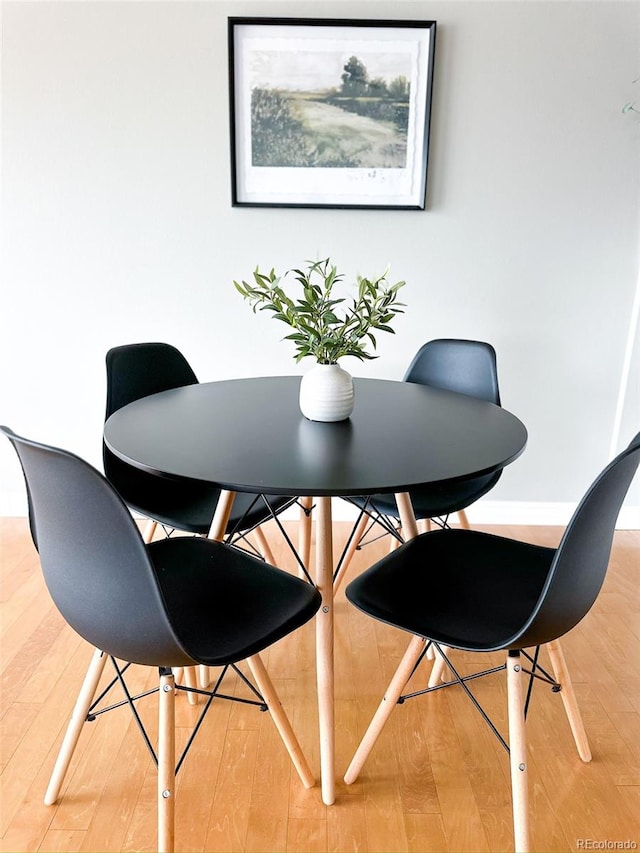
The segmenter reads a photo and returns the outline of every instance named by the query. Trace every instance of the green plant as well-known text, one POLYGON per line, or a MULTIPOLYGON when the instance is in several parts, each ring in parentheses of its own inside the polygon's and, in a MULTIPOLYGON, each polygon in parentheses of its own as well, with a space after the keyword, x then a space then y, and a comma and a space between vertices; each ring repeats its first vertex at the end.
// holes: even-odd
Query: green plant
POLYGON ((405 282, 401 281, 391 285, 387 283, 388 270, 374 280, 357 275, 358 295, 350 299, 334 296, 333 287, 344 279, 329 259, 310 262, 305 270, 294 269, 287 272, 295 274, 295 280, 302 286, 302 295, 296 299, 290 297, 281 286, 281 278, 273 269, 267 274, 261 272, 257 266, 253 273, 254 284, 233 282, 239 293, 252 304, 253 310, 270 311, 274 318, 290 326, 294 331, 284 338, 293 341, 297 351, 296 362, 307 356, 313 356, 319 364, 335 364, 341 357, 352 356, 363 360, 377 358, 366 350, 369 343, 375 351, 377 344, 373 331, 395 332, 390 325, 396 314, 403 313, 404 304, 397 301, 398 292, 405 282))

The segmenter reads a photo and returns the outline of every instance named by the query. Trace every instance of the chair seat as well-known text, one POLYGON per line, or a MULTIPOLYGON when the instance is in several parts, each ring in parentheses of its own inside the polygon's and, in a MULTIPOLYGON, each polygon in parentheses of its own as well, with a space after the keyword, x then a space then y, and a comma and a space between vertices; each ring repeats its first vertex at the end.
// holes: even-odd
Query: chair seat
MULTIPOLYGON (((110 459, 107 472, 110 481, 131 509, 155 520, 168 527, 199 535, 208 534, 220 493, 219 489, 207 483, 163 478, 133 468, 120 460, 110 459)), ((270 513, 262 499, 253 494, 237 493, 226 532, 233 532, 237 525, 240 532, 250 530, 270 518, 270 513)), ((294 497, 278 495, 266 495, 273 512, 278 512, 294 502, 294 497)))
POLYGON ((174 630, 189 655, 199 664, 218 666, 236 662, 251 657, 308 621, 317 611, 321 597, 319 592, 310 584, 221 543, 212 540, 177 537, 152 543, 148 549, 174 630))
MULTIPOLYGON (((442 516, 462 511, 491 490, 500 478, 502 471, 465 481, 448 482, 443 484, 412 488, 410 494, 414 515, 417 520, 442 516)), ((398 517, 398 512, 394 494, 376 494, 368 498, 360 496, 350 499, 361 508, 368 506, 385 516, 398 517)))
POLYGON ((415 634, 453 648, 480 651, 510 648, 510 640, 522 627, 532 613, 543 589, 556 550, 475 531, 463 530, 440 530, 424 534, 408 542, 364 572, 347 586, 346 595, 353 604, 373 617, 415 634), (478 576, 482 577, 482 584, 477 583, 478 576))

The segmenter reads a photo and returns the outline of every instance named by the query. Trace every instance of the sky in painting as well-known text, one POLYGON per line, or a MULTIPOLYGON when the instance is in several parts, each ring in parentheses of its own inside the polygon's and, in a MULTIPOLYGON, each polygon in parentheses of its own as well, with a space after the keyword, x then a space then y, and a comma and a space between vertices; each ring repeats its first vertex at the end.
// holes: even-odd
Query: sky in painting
POLYGON ((314 91, 340 87, 344 66, 351 56, 355 55, 367 68, 369 79, 383 78, 387 83, 401 75, 411 79, 411 60, 406 52, 396 52, 382 53, 372 50, 350 49, 343 51, 286 51, 256 50, 251 53, 250 66, 251 86, 304 91, 314 91))

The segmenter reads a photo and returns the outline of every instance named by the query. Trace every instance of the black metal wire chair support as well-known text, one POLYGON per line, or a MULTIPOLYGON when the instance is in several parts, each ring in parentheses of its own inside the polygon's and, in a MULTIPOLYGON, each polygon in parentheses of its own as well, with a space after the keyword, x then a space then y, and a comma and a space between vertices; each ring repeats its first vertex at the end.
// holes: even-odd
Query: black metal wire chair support
MULTIPOLYGON (((278 515, 273 509, 267 500, 265 495, 259 495, 263 500, 272 518, 278 527, 301 570, 311 585, 316 586, 307 568, 301 558, 295 546, 286 531, 278 515)), ((294 499, 289 506, 296 504, 302 509, 306 516, 310 516, 313 510, 313 506, 309 508, 304 507, 299 503, 298 499, 294 499)))
MULTIPOLYGON (((439 644, 429 640, 415 664, 410 677, 414 674, 430 647, 434 647, 446 664, 453 675, 453 679, 424 689, 401 695, 397 700, 397 704, 402 704, 407 700, 459 684, 504 748, 509 752, 509 746, 479 702, 467 686, 466 682, 505 670, 506 663, 464 676, 460 675, 448 657, 442 650, 439 644)), ((524 716, 526 720, 531 699, 534 681, 539 680, 550 685, 553 693, 561 692, 561 686, 538 662, 540 646, 535 648, 533 656, 525 650, 520 650, 521 654, 531 663, 531 669, 522 669, 529 677, 524 706, 524 716)))
MULTIPOLYGON (((278 515, 269 503, 265 495, 261 494, 256 494, 249 507, 226 536, 224 540, 226 544, 233 546, 259 559, 264 560, 263 556, 252 542, 248 539, 248 535, 263 523, 255 524, 247 529, 242 529, 244 520, 253 509, 258 501, 262 499, 266 506, 272 519, 274 520, 300 568, 309 582, 313 584, 313 580, 281 522, 278 515), (243 542, 242 548, 238 543, 243 542)), ((301 505, 297 498, 292 498, 289 504, 280 509, 286 509, 295 504, 309 517, 314 507, 307 508, 301 505)), ((161 523, 163 530, 168 539, 175 532, 175 528, 171 528, 161 523)))
MULTIPOLYGON (((366 497, 364 504, 361 506, 348 496, 343 498, 346 502, 359 509, 359 514, 353 527, 351 535, 347 544, 347 548, 363 515, 367 515, 371 522, 363 534, 356 549, 359 550, 366 545, 377 541, 385 535, 391 535, 401 543, 404 541, 396 526, 389 519, 389 517, 382 514, 372 507, 370 496, 366 497), (370 539, 366 539, 376 524, 382 527, 384 532, 370 539)), ((396 519, 398 525, 400 519, 396 519)))
MULTIPOLYGON (((392 535, 399 543, 404 543, 404 539, 400 532, 401 523, 398 517, 384 515, 371 507, 370 498, 366 500, 365 504, 361 507, 348 497, 342 499, 359 509, 359 514, 354 524, 338 564, 339 568, 349 548, 358 525, 365 514, 369 517, 370 523, 361 537, 360 542, 356 545, 356 550, 360 550, 365 547, 378 541, 387 535, 392 535), (377 535, 371 536, 371 532, 377 525, 384 530, 377 535)), ((444 516, 434 517, 428 519, 442 529, 451 529, 449 522, 450 512, 444 516)))
MULTIPOLYGON (((212 703, 215 698, 255 706, 262 712, 266 712, 268 707, 262 696, 256 688, 234 663, 224 666, 212 690, 207 690, 175 684, 176 691, 192 693, 208 697, 188 740, 177 762, 175 773, 179 771, 212 703), (228 695, 219 691, 221 684, 229 669, 233 671, 258 699, 251 699, 228 695)), ((128 705, 156 766, 158 763, 157 756, 134 702, 158 692, 158 686, 132 696, 124 679, 125 673, 132 664, 128 663, 121 667, 114 658, 110 655, 116 674, 91 705, 86 716, 86 721, 91 722, 101 715, 117 708, 128 705), (123 700, 98 708, 101 703, 118 682, 126 696, 123 700)), ((160 675, 171 673, 170 668, 160 668, 160 675)))
MULTIPOLYGON (((251 503, 241 518, 239 518, 234 527, 227 535, 224 541, 228 544, 238 548, 260 559, 265 559, 255 546, 248 540, 248 535, 258 528, 263 522, 255 524, 248 528, 243 530, 243 523, 245 519, 259 501, 262 500, 267 508, 272 519, 276 520, 279 527, 289 546, 298 560, 300 562, 294 547, 293 547, 275 513, 264 494, 256 494, 251 503), (238 541, 242 541, 244 547, 240 548, 238 541)), ((286 509, 298 502, 297 498, 292 498, 288 504, 280 509, 286 509)))
POLYGON ((347 554, 351 546, 360 522, 365 515, 369 517, 370 523, 365 530, 356 546, 355 550, 359 550, 366 545, 371 544, 386 535, 392 535, 402 544, 403 539, 391 523, 389 523, 385 516, 381 515, 375 510, 369 509, 370 503, 370 498, 366 498, 364 506, 360 506, 348 497, 344 497, 343 499, 358 509, 359 513, 349 535, 339 559, 336 565, 333 575, 334 583, 340 571, 347 554), (377 523, 384 528, 384 532, 377 536, 367 541, 365 539, 377 523))
MULTIPOLYGON (((228 535, 224 541, 227 544, 261 560, 265 559, 253 543, 247 537, 251 531, 245 531, 241 533, 235 531, 228 535), (237 544, 242 541, 244 545, 237 544)), ((177 528, 170 527, 164 524, 160 523, 166 538, 171 538, 174 533, 177 532, 177 528)), ((203 534, 190 534, 194 537, 205 535, 203 534)))

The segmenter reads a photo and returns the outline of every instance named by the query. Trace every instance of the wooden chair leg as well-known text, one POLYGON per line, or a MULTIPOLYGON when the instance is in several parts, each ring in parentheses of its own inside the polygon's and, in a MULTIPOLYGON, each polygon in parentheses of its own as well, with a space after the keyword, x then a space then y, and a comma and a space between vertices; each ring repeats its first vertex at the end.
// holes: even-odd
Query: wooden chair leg
POLYGON ((395 496, 397 507, 399 512, 403 538, 406 542, 418 535, 418 528, 409 493, 397 493, 395 496))
POLYGON ((259 551, 266 562, 275 567, 276 563, 274 556, 267 539, 261 527, 256 527, 253 533, 257 541, 259 551))
MULTIPOLYGON (((219 497, 209 531, 208 538, 218 541, 223 541, 230 517, 235 497, 235 492, 222 490, 219 497)), ((201 665, 198 669, 198 682, 204 690, 210 683, 210 675, 209 668, 201 665)))
POLYGON ((260 656, 257 654, 247 659, 247 663, 252 673, 259 691, 266 703, 279 733, 302 782, 307 789, 314 786, 315 780, 305 757, 294 733, 289 720, 283 708, 274 686, 268 674, 260 656))
MULTIPOLYGON (((312 497, 304 496, 298 499, 300 506, 298 528, 299 532, 298 539, 298 555, 305 566, 309 571, 311 555, 312 523, 312 507, 313 501, 312 497)), ((305 578, 304 573, 300 567, 297 575, 301 578, 305 578)))
MULTIPOLYGON (((183 683, 188 688, 195 687, 200 687, 205 690, 209 683, 207 676, 209 668, 201 666, 193 667, 173 667, 173 673, 176 686, 183 683)), ((198 704, 199 700, 198 694, 194 692, 188 692, 187 697, 190 705, 194 705, 198 704)))
POLYGON ((171 670, 161 670, 159 684, 159 723, 157 756, 158 762, 158 853, 174 853, 175 793, 175 682, 171 670))
MULTIPOLYGON (((196 688, 200 685, 198 683, 200 679, 199 667, 190 666, 183 668, 182 673, 185 687, 190 688, 196 688)), ((194 705, 198 704, 199 698, 199 694, 188 690, 187 697, 189 704, 194 705)), ((174 670, 174 679, 175 683, 179 683, 179 680, 174 670)))
POLYGON ((546 645, 552 666, 555 678, 561 687, 560 693, 579 755, 582 761, 587 762, 591 761, 592 756, 586 732, 582 720, 571 679, 559 640, 556 640, 546 645))
POLYGON ((201 665, 197 667, 198 675, 198 684, 201 689, 205 690, 209 688, 212 682, 214 677, 211 670, 212 668, 205 665, 201 665))
POLYGON ((416 663, 423 651, 426 640, 419 637, 413 636, 405 653, 366 732, 356 751, 344 777, 345 784, 351 784, 355 782, 368 756, 412 674, 416 663))
POLYGON ((335 595, 339 588, 342 582, 355 552, 365 532, 369 519, 370 518, 364 513, 360 518, 354 531, 347 550, 342 561, 337 574, 334 580, 333 590, 335 595))
POLYGON ((515 853, 529 853, 528 787, 527 756, 525 734, 524 699, 524 674, 521 667, 519 652, 509 652, 507 659, 507 682, 510 760, 515 853))
POLYGON ((447 680, 447 667, 445 658, 449 656, 450 650, 448 646, 440 646, 440 648, 442 655, 435 653, 433 655, 433 664, 428 683, 428 687, 434 687, 447 680))
POLYGON ((157 521, 150 518, 148 518, 145 524, 143 532, 143 540, 147 545, 152 541, 156 531, 157 527, 157 521))
POLYGON ((57 800, 89 709, 93 701, 108 656, 99 649, 95 649, 78 696, 48 784, 44 799, 46 805, 53 805, 57 800))
MULTIPOLYGON (((400 540, 394 535, 390 535, 389 547, 388 552, 390 554, 394 552, 401 544, 400 540)), ((402 536, 402 529, 398 527, 398 533, 402 536)))
POLYGON ((463 510, 459 510, 457 513, 458 519, 460 526, 464 529, 470 529, 468 518, 466 512, 463 510))
MULTIPOLYGON (((204 666, 194 666, 190 667, 173 667, 173 673, 176 685, 184 682, 185 687, 200 687, 205 690, 210 682, 208 667, 204 666)), ((189 703, 193 705, 197 704, 199 700, 198 694, 190 691, 187 695, 189 703)))

